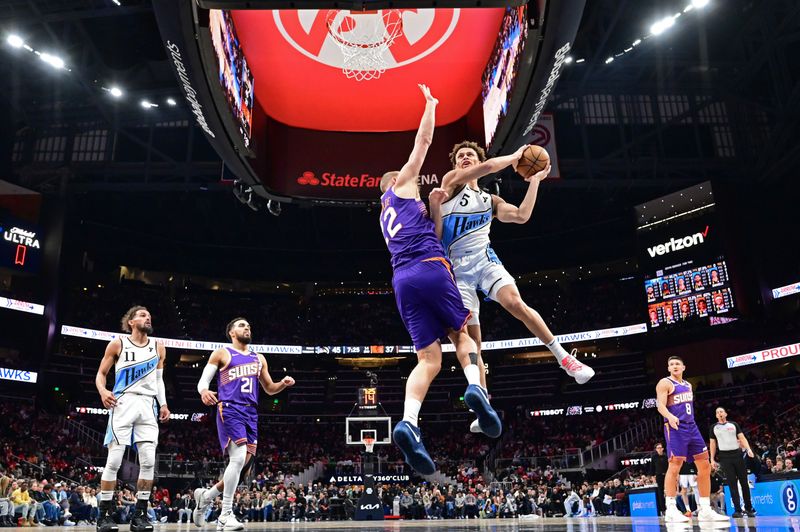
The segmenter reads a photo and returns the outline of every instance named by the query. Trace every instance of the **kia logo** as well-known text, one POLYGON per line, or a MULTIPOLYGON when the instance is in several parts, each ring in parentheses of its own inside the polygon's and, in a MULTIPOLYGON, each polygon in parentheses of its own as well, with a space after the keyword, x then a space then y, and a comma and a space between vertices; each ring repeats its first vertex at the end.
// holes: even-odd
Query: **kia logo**
POLYGON ((301 176, 297 178, 297 183, 301 185, 318 185, 320 182, 314 173, 310 171, 305 171, 301 176))

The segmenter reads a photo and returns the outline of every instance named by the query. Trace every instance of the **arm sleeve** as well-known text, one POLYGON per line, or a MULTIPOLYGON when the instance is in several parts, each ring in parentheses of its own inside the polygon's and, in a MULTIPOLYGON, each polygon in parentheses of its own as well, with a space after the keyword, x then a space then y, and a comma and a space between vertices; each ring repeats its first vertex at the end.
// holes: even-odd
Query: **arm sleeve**
POLYGON ((738 438, 738 435, 743 433, 743 432, 737 422, 733 422, 736 431, 736 435, 738 438))
POLYGON ((163 379, 163 369, 156 369, 157 389, 157 398, 160 407, 167 405, 165 387, 163 379))
POLYGON ((217 371, 217 366, 213 364, 207 364, 203 371, 203 372, 197 386, 198 393, 202 393, 202 391, 209 389, 210 383, 217 371))
POLYGON ((709 435, 709 439, 713 439, 716 440, 714 429, 716 425, 717 424, 710 426, 709 435))

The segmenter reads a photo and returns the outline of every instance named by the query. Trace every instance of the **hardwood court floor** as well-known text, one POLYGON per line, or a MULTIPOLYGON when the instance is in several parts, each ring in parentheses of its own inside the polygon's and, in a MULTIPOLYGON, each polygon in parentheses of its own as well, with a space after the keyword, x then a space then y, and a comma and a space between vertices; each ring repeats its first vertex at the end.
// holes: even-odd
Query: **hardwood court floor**
MULTIPOLYGON (((442 532, 446 531, 461 532, 474 531, 509 532, 519 530, 529 530, 539 532, 611 532, 626 531, 643 532, 705 530, 723 530, 757 532, 800 532, 800 517, 758 517, 754 519, 742 519, 732 520, 728 523, 712 527, 698 525, 695 519, 693 526, 671 525, 665 526, 662 520, 654 518, 639 518, 601 517, 597 518, 549 518, 532 520, 524 519, 444 520, 418 521, 389 520, 380 522, 332 521, 315 522, 249 523, 245 525, 245 532, 266 532, 274 530, 310 531, 321 530, 335 530, 341 532, 391 532, 396 530, 404 532, 442 532)), ((188 524, 158 524, 153 532, 216 532, 212 523, 200 529, 188 524)), ((52 530, 59 532, 94 532, 95 527, 49 527, 41 531, 52 530)), ((122 525, 119 532, 128 532, 128 525, 122 525)))

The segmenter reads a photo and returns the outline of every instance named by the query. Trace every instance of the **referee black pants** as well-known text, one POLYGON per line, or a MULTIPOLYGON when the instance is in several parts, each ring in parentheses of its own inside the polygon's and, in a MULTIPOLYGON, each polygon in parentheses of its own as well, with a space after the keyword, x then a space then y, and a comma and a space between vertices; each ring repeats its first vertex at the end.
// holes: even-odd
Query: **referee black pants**
POLYGON ((657 507, 659 512, 665 512, 666 509, 665 504, 665 474, 656 474, 657 490, 657 507))
POLYGON ((726 482, 730 490, 735 512, 741 511, 741 502, 739 494, 739 485, 741 485, 741 490, 744 500, 746 510, 752 510, 752 504, 745 463, 742 454, 738 449, 731 451, 718 451, 718 460, 726 476, 726 482))

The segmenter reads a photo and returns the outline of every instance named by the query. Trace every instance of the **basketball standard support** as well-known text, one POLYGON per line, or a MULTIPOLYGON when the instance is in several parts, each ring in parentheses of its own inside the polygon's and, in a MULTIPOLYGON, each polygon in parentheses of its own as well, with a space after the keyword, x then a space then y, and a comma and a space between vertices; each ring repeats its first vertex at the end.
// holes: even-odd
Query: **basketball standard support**
POLYGON ((362 455, 364 490, 356 505, 354 516, 354 520, 358 521, 373 520, 383 520, 384 518, 382 503, 378 497, 375 487, 374 475, 375 469, 375 457, 372 451, 372 445, 368 445, 366 450, 362 455))

